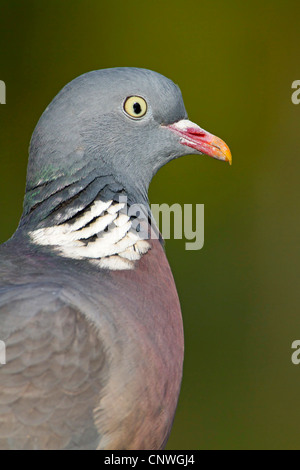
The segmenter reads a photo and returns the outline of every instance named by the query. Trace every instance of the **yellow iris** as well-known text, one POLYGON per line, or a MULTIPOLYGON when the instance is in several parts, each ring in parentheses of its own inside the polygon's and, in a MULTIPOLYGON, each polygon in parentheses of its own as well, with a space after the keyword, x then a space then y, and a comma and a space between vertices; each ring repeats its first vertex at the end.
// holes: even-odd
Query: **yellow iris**
POLYGON ((147 111, 147 104, 145 100, 141 97, 137 96, 131 96, 126 99, 126 100, 124 104, 124 109, 126 113, 130 116, 134 118, 140 118, 144 116, 147 111))

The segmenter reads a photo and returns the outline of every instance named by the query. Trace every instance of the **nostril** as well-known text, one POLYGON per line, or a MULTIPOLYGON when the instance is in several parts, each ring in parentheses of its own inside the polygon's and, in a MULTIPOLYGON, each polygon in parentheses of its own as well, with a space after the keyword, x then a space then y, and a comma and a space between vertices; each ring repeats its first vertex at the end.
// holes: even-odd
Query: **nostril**
POLYGON ((187 133, 190 134, 195 135, 201 137, 205 137, 206 135, 203 131, 193 128, 189 128, 188 130, 187 128, 187 133))

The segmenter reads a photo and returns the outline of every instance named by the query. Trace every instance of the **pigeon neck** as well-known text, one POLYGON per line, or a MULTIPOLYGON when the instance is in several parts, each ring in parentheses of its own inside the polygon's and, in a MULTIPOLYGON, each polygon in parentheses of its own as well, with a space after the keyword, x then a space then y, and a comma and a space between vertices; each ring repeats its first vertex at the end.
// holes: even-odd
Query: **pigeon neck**
POLYGON ((58 255, 67 258, 88 260, 99 267, 116 270, 127 269, 133 269, 136 261, 140 259, 151 247, 144 234, 149 232, 149 220, 151 220, 151 229, 157 234, 159 233, 152 219, 148 201, 138 201, 136 197, 127 195, 125 189, 108 175, 94 178, 87 180, 87 184, 83 185, 83 181, 76 182, 55 192, 43 187, 44 194, 35 195, 37 202, 21 219, 20 229, 29 235, 31 243, 42 246, 48 246, 58 255))

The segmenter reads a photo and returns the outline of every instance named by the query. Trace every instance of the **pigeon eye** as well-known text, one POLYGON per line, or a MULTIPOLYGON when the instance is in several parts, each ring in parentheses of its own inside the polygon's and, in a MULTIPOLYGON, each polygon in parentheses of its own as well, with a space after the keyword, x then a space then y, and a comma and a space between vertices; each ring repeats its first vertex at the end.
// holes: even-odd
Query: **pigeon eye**
POLYGON ((136 118, 140 118, 144 116, 146 114, 147 110, 147 104, 145 100, 141 97, 137 96, 130 96, 125 100, 124 105, 124 109, 127 114, 131 117, 136 118))

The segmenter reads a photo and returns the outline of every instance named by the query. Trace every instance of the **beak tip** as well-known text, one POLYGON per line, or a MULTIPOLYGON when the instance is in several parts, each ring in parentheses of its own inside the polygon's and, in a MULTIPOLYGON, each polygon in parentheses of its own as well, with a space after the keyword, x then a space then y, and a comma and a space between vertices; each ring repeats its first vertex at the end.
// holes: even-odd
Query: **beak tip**
POLYGON ((216 138, 218 142, 219 146, 219 147, 225 158, 225 162, 228 162, 231 167, 232 164, 232 155, 230 150, 226 143, 221 140, 222 139, 216 138))
POLYGON ((232 166, 232 157, 231 152, 228 156, 227 154, 227 158, 226 161, 230 164, 228 165, 232 166))

